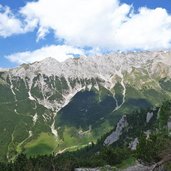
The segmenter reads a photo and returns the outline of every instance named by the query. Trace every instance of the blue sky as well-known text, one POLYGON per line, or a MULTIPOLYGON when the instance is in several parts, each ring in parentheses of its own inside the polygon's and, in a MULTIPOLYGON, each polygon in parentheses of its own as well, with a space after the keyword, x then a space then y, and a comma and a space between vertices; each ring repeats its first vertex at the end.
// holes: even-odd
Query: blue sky
POLYGON ((91 55, 100 54, 107 52, 121 50, 141 50, 170 49, 171 35, 171 0, 111 0, 87 0, 87 3, 82 3, 83 0, 63 0, 62 4, 59 0, 41 0, 37 1, 25 0, 0 0, 0 68, 14 67, 23 63, 33 62, 51 56, 60 61, 63 61, 70 57, 78 55, 91 55))
POLYGON ((171 2, 168 0, 123 0, 120 2, 124 2, 129 4, 133 4, 133 6, 137 9, 140 7, 145 6, 149 8, 153 8, 154 9, 158 7, 160 7, 164 8, 169 12, 171 13, 171 2))

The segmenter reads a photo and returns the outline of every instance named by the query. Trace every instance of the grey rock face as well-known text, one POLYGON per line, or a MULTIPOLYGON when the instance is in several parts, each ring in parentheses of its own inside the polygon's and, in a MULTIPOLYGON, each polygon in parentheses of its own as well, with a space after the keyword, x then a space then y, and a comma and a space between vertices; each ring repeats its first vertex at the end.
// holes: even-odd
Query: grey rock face
POLYGON ((25 77, 26 75, 31 76, 35 75, 37 73, 46 74, 47 76, 54 75, 61 77, 59 76, 64 76, 68 78, 91 78, 100 77, 108 79, 112 75, 116 72, 119 71, 123 72, 126 71, 129 73, 132 71, 132 67, 141 68, 141 67, 145 67, 149 69, 149 72, 157 73, 161 68, 157 67, 159 63, 162 63, 166 65, 171 66, 171 52, 165 52, 159 51, 161 52, 150 52, 128 53, 118 53, 107 55, 102 56, 86 57, 81 57, 77 59, 69 59, 61 63, 56 60, 52 58, 48 58, 42 61, 23 65, 15 69, 11 70, 12 74, 16 76, 25 77))
POLYGON ((132 150, 136 150, 138 143, 139 143, 138 138, 136 138, 129 144, 129 148, 132 150))
POLYGON ((171 131, 171 117, 170 117, 167 124, 168 130, 171 131))
POLYGON ((126 127, 128 126, 127 119, 126 121, 126 116, 124 115, 117 124, 116 130, 113 132, 105 139, 104 144, 105 145, 110 145, 117 141, 117 139, 118 141, 121 134, 122 136, 122 130, 126 127))
POLYGON ((137 165, 129 167, 129 168, 122 170, 123 171, 151 171, 151 167, 146 166, 139 164, 137 164, 137 165))
POLYGON ((153 112, 148 112, 146 118, 146 122, 149 123, 153 116, 153 112))
POLYGON ((75 171, 100 171, 100 169, 98 168, 76 168, 75 171))

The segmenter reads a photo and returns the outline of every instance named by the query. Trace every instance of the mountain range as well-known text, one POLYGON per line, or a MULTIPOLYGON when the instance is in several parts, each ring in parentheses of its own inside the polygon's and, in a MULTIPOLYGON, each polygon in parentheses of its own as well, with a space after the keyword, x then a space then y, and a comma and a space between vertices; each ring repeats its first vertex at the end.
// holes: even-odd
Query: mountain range
MULTIPOLYGON (((163 102, 171 98, 171 51, 158 51, 148 52, 141 52, 117 53, 99 56, 72 58, 63 62, 59 62, 53 58, 47 58, 41 61, 30 64, 23 64, 16 68, 4 70, 0 70, 0 161, 13 160, 18 154, 22 152, 30 156, 49 154, 56 154, 79 149, 93 143, 96 143, 98 139, 105 136, 104 141, 104 145, 109 145, 119 141, 122 136, 122 130, 132 123, 126 118, 136 111, 148 109, 142 122, 146 124, 150 123, 148 127, 143 127, 144 131, 149 131, 151 127, 150 119, 157 117, 158 110, 157 106, 160 106, 163 102)), ((136 148, 137 137, 132 137, 126 141, 130 144, 132 149, 136 148)))

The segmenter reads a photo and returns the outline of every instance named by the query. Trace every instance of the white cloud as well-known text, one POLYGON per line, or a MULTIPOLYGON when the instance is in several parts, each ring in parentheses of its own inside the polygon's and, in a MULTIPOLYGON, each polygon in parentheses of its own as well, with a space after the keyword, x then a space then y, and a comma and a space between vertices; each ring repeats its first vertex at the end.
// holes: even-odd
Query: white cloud
POLYGON ((95 48, 105 49, 112 50, 129 50, 138 48, 139 49, 146 49, 169 48, 171 39, 171 17, 165 9, 159 8, 153 9, 143 8, 139 9, 139 11, 135 13, 132 6, 127 4, 122 4, 117 0, 47 0, 38 0, 40 1, 26 3, 28 4, 21 9, 20 13, 26 17, 27 23, 38 22, 34 25, 39 27, 38 35, 37 40, 43 38, 50 30, 54 31, 56 37, 64 39, 66 44, 74 46, 82 47, 89 46, 95 48))
POLYGON ((125 18, 125 15, 127 15, 131 7, 125 4, 119 6, 119 2, 116 0, 71 0, 40 0, 37 2, 33 2, 29 3, 23 8, 19 11, 24 15, 25 15, 28 21, 37 20, 39 27, 38 35, 38 39, 46 35, 47 29, 53 29, 56 36, 65 40, 67 44, 78 46, 106 47, 106 48, 110 47, 113 42, 114 34, 114 29, 116 29, 125 18))
POLYGON ((8 7, 4 7, 0 5, 0 36, 5 37, 7 37, 13 34, 20 33, 23 31, 22 28, 20 20, 19 20, 13 15, 11 11, 8 7))
POLYGON ((0 4, 0 37, 4 37, 5 38, 15 34, 18 34, 25 33, 34 29, 36 23, 34 19, 29 23, 28 25, 27 20, 23 21, 23 22, 15 16, 9 7, 5 6, 5 7, 0 4))
POLYGON ((56 59, 61 62, 69 58, 75 57, 73 56, 75 55, 79 55, 83 56, 84 54, 84 50, 79 49, 71 46, 64 45, 60 45, 56 46, 57 45, 50 45, 52 46, 47 46, 40 49, 34 51, 30 51, 22 52, 17 53, 6 56, 7 60, 8 59, 12 62, 14 62, 18 64, 29 63, 42 60, 48 57, 52 57, 56 59))
POLYGON ((60 61, 65 59, 73 55, 68 55, 68 53, 88 54, 89 55, 100 54, 107 51, 124 50, 130 50, 139 49, 143 50, 166 49, 171 48, 171 15, 168 14, 166 10, 161 8, 151 9, 143 7, 135 12, 133 6, 123 3, 118 0, 39 0, 32 2, 28 2, 25 6, 21 8, 15 16, 9 8, 0 6, 0 36, 7 37, 14 34, 26 33, 38 28, 36 41, 45 38, 49 32, 53 31, 56 38, 64 40, 64 45, 62 46, 50 45, 34 51, 21 52, 9 55, 8 59, 19 64, 23 63, 32 62, 43 59, 46 57, 51 56, 56 58, 60 61), (87 51, 81 50, 86 47, 90 47, 92 49, 87 51), (17 18, 18 15, 21 18, 17 18))
POLYGON ((0 71, 6 71, 10 69, 7 68, 1 68, 0 66, 0 71))
POLYGON ((118 29, 114 39, 117 43, 117 47, 123 49, 135 49, 135 48, 144 50, 153 49, 170 48, 171 46, 170 41, 171 43, 171 16, 168 15, 165 9, 159 8, 152 10, 145 8, 140 8, 138 14, 133 14, 131 18, 129 18, 126 22, 121 25, 119 29, 118 29))

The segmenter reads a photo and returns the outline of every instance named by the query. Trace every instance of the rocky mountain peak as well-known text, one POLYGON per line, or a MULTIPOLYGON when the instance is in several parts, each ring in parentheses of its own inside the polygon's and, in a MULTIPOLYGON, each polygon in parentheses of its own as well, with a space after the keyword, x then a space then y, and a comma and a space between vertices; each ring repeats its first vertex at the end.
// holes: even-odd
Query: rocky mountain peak
POLYGON ((54 58, 50 57, 38 62, 35 62, 31 64, 26 64, 19 67, 11 70, 12 75, 23 77, 26 75, 36 75, 37 73, 44 74, 48 76, 53 75, 59 76, 63 76, 67 78, 88 78, 103 77, 108 78, 115 73, 121 73, 126 72, 130 73, 132 70, 132 68, 145 68, 150 72, 156 72, 156 68, 161 62, 159 70, 163 69, 162 65, 163 66, 171 66, 171 52, 161 51, 157 51, 151 52, 147 51, 145 52, 141 52, 117 53, 99 56, 86 57, 74 58, 70 58, 63 62, 59 62, 54 58))

